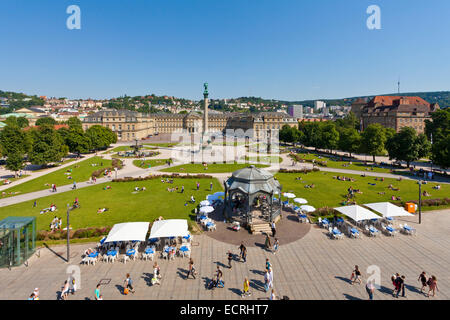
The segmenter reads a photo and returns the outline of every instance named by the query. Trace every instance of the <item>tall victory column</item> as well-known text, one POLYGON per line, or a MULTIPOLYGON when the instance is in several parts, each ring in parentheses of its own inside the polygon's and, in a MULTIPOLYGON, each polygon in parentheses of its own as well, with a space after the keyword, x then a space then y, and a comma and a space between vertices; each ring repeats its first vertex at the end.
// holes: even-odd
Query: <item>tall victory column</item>
POLYGON ((208 130, 208 108, 209 102, 208 95, 209 97, 208 88, 208 83, 204 83, 204 94, 203 92, 204 98, 204 110, 203 129, 203 134, 206 134, 208 130))

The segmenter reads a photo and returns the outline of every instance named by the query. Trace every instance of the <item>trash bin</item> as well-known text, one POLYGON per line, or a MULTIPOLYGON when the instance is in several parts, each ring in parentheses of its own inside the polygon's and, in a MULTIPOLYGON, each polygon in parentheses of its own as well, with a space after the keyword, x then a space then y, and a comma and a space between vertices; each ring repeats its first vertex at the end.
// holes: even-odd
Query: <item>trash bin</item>
POLYGON ((406 203, 405 206, 405 210, 410 213, 415 213, 417 208, 417 205, 414 203, 406 203))

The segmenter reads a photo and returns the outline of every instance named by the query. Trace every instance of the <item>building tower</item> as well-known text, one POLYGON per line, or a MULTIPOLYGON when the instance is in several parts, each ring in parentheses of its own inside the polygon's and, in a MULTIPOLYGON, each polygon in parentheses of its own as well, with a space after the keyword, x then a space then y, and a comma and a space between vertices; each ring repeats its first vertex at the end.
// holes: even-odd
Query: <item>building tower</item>
POLYGON ((209 97, 208 88, 208 83, 204 83, 204 94, 203 92, 204 98, 204 110, 203 129, 203 134, 206 134, 208 130, 208 108, 209 102, 208 95, 209 97))

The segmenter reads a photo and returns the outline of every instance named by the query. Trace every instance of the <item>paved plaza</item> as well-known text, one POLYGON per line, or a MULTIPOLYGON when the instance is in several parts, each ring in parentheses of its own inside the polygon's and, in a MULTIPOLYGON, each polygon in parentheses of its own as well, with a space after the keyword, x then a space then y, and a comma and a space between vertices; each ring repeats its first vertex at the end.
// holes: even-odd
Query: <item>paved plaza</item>
MULTIPOLYGON (((364 236, 360 239, 329 240, 325 230, 314 225, 303 238, 285 245, 281 244, 279 252, 275 255, 257 246, 248 246, 248 258, 246 263, 234 261, 232 270, 227 268, 226 251, 231 250, 238 255, 238 246, 213 239, 206 234, 195 236, 192 251, 192 256, 199 274, 196 279, 185 280, 189 259, 176 257, 172 262, 157 258, 163 278, 160 285, 151 286, 150 282, 153 262, 137 260, 125 263, 117 262, 111 264, 100 262, 93 266, 79 265, 83 251, 96 244, 71 245, 71 265, 79 266, 81 271, 81 289, 68 299, 93 299, 96 284, 102 281, 101 292, 105 300, 122 299, 186 299, 190 300, 205 299, 241 299, 240 294, 244 278, 248 277, 251 284, 252 299, 267 299, 269 295, 262 290, 265 259, 269 258, 274 268, 274 287, 278 295, 287 296, 291 299, 330 299, 334 300, 357 299, 368 299, 363 285, 351 285, 348 279, 355 264, 359 265, 365 280, 367 266, 378 265, 381 271, 381 286, 375 293, 374 298, 392 300, 390 276, 397 272, 406 276, 407 297, 397 299, 450 299, 450 209, 423 213, 423 224, 417 225, 417 217, 400 219, 396 223, 406 222, 418 230, 418 236, 408 236, 401 234, 391 238, 383 235, 374 239, 364 236), (437 277, 439 290, 435 298, 428 298, 421 294, 417 279, 422 270, 437 277), (218 264, 224 272, 225 288, 218 288, 212 291, 205 288, 218 264), (125 296, 120 293, 126 273, 130 273, 136 293, 125 296)), ((35 287, 40 287, 40 298, 53 300, 58 298, 61 287, 68 276, 66 272, 68 265, 58 254, 65 257, 65 246, 39 249, 40 258, 35 255, 29 260, 29 265, 0 270, 0 299, 27 299, 35 287)), ((248 243, 255 240, 249 234, 248 243)))

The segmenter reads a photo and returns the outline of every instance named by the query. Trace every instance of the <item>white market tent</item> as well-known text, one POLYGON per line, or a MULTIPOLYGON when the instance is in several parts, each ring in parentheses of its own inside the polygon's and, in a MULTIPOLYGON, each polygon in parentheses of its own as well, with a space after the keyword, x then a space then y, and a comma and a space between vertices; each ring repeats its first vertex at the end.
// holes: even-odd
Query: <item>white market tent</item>
POLYGON ((146 237, 149 227, 149 222, 132 222, 128 223, 115 224, 110 231, 105 241, 105 242, 128 241, 145 241, 146 237))
POLYGON ((296 195, 292 193, 283 193, 282 195, 287 198, 289 199, 296 198, 296 195))
POLYGON ((389 202, 379 202, 381 203, 377 203, 365 204, 363 205, 379 213, 384 217, 408 216, 414 216, 402 208, 395 205, 389 202))
POLYGON ((188 227, 187 220, 177 219, 171 219, 165 220, 155 221, 152 226, 151 231, 150 238, 173 237, 183 237, 188 235, 188 227))
POLYGON ((335 208, 334 209, 339 212, 345 215, 353 220, 357 222, 360 221, 374 219, 379 219, 380 217, 371 211, 367 209, 357 205, 353 205, 351 206, 346 206, 335 208))

